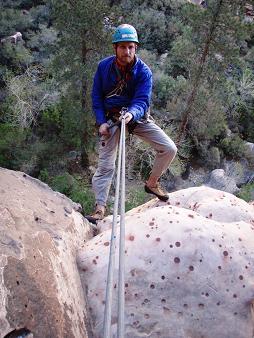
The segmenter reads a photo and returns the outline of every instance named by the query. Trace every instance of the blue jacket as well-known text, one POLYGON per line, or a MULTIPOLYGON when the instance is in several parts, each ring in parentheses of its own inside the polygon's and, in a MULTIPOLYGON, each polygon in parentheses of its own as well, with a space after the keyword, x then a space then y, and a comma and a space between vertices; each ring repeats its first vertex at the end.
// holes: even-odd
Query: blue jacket
POLYGON ((115 68, 115 56, 111 56, 100 61, 96 72, 94 78, 92 93, 92 98, 93 108, 96 118, 96 122, 99 126, 107 121, 105 113, 114 108, 119 108, 119 112, 123 106, 129 109, 127 110, 132 113, 134 121, 140 120, 148 110, 150 103, 152 87, 152 73, 149 67, 140 59, 136 57, 135 62, 130 71, 131 72, 130 77, 125 88, 120 96, 114 96, 107 98, 106 96, 116 87, 118 74, 115 68))

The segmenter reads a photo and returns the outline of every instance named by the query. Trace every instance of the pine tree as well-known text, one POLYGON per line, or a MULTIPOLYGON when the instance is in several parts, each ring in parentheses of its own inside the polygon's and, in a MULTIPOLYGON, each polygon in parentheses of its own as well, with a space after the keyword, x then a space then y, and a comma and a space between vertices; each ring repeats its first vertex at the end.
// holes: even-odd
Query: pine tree
POLYGON ((91 116, 90 92, 93 75, 98 58, 102 56, 110 45, 108 37, 107 26, 105 22, 106 16, 108 9, 104 2, 92 0, 86 1, 79 0, 75 1, 69 0, 60 1, 52 0, 52 5, 54 16, 55 24, 60 33, 57 48, 58 49, 54 64, 54 68, 58 78, 64 85, 66 89, 64 94, 69 98, 69 105, 76 107, 76 122, 80 132, 82 153, 82 163, 83 167, 89 166, 88 155, 88 149, 90 142, 91 116))
POLYGON ((186 100, 186 106, 182 115, 182 120, 179 137, 180 138, 186 127, 189 115, 192 113, 193 107, 199 91, 199 88, 207 83, 212 90, 217 88, 216 86, 221 84, 220 79, 225 76, 225 71, 230 63, 235 62, 239 59, 239 41, 244 38, 245 31, 243 21, 243 1, 236 1, 232 2, 227 0, 222 0, 218 1, 210 1, 205 10, 190 4, 183 9, 184 15, 191 28, 192 36, 192 41, 195 42, 196 51, 192 56, 184 54, 184 57, 192 58, 191 66, 189 69, 191 80, 191 88, 186 100))
MULTIPOLYGON (((22 163, 32 156, 37 157, 35 147, 32 149, 34 143, 37 138, 36 133, 38 125, 37 119, 40 115, 45 106, 49 105, 48 98, 51 93, 46 80, 48 76, 46 68, 46 65, 51 56, 51 51, 48 47, 56 37, 55 33, 50 26, 50 22, 49 7, 47 1, 29 0, 20 0, 10 1, 0 1, 1 8, 0 17, 0 38, 1 42, 0 47, 0 120, 1 138, 0 151, 2 155, 0 165, 8 167, 12 169, 21 169, 22 163), (12 135, 17 135, 14 143, 12 135)), ((34 173, 32 168, 29 173, 34 173)), ((38 162, 33 165, 37 166, 38 162)))

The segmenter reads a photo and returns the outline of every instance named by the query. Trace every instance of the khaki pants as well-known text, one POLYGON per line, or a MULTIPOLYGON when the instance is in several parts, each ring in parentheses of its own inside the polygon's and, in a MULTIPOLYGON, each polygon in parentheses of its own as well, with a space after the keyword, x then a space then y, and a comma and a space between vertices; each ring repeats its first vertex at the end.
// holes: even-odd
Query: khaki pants
MULTIPOLYGON (((110 136, 105 139, 103 136, 100 140, 98 167, 92 179, 92 183, 96 201, 97 204, 105 206, 108 198, 109 191, 114 173, 118 144, 120 136, 120 128, 115 126, 110 129, 110 136)), ((157 152, 151 174, 153 176, 160 177, 162 174, 168 167, 176 155, 177 149, 174 143, 165 133, 162 129, 151 121, 148 122, 139 122, 132 133, 137 136, 148 144, 157 152)))

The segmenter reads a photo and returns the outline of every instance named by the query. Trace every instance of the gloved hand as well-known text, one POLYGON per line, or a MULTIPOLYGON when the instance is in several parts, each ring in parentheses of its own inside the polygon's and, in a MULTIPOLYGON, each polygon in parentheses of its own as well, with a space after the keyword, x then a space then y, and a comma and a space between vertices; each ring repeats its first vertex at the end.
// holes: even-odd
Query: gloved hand
POLYGON ((105 136, 109 136, 110 132, 109 131, 109 125, 108 123, 104 123, 100 125, 99 130, 99 134, 100 136, 104 135, 105 136))
POLYGON ((125 119, 123 120, 125 120, 125 124, 128 124, 133 118, 133 117, 132 113, 128 112, 124 113, 126 114, 120 116, 119 120, 125 119))

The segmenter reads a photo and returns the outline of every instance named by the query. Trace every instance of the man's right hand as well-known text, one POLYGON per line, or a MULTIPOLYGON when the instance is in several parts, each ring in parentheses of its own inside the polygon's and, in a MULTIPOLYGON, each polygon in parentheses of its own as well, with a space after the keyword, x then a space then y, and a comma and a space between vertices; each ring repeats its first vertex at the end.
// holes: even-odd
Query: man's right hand
POLYGON ((99 130, 99 135, 104 136, 102 135, 107 136, 111 135, 110 134, 109 129, 109 124, 105 123, 104 123, 100 125, 99 130))

